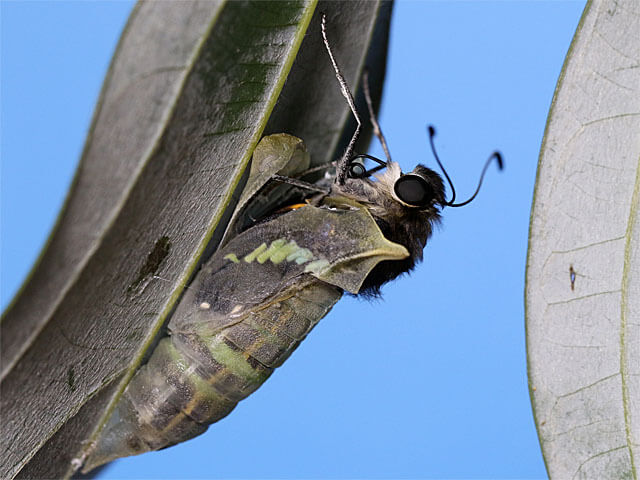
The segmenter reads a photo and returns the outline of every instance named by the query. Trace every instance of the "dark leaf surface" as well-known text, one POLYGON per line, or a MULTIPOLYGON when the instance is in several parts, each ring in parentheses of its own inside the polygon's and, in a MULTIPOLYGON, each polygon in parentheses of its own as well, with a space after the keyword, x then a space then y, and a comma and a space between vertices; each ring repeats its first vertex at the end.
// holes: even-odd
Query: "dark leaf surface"
POLYGON ((390 8, 375 2, 200 2, 151 2, 138 4, 129 20, 108 73, 73 187, 47 246, 29 278, 2 319, 2 426, 3 450, 0 477, 58 477, 69 473, 70 462, 92 433, 147 352, 203 256, 222 234, 251 154, 263 132, 283 131, 303 137, 316 165, 333 159, 343 146, 349 115, 326 58, 319 36, 319 11, 327 12, 335 50, 348 81, 356 85, 366 61, 374 74, 374 92, 380 92, 390 8))

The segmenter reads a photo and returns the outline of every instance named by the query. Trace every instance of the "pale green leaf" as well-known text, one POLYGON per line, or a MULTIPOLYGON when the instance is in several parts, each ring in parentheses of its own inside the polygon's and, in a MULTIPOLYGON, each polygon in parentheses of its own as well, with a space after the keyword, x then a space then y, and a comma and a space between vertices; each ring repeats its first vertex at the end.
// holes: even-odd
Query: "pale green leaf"
POLYGON ((634 0, 593 0, 587 4, 557 87, 540 156, 530 230, 526 294, 527 336, 530 387, 538 433, 550 478, 637 479, 640 462, 640 41, 640 4, 634 0))

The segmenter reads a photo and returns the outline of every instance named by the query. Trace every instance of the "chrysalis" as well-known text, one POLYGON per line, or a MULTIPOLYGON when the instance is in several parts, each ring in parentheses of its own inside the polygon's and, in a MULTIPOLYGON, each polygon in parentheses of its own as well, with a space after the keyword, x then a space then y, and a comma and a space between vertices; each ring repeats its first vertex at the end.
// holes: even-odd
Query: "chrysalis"
POLYGON ((439 174, 421 164, 405 175, 391 158, 372 111, 366 78, 364 86, 374 130, 387 154, 387 161, 352 153, 362 125, 352 97, 327 42, 324 15, 321 32, 342 92, 359 124, 343 157, 335 164, 335 178, 310 184, 302 180, 310 162, 303 141, 284 133, 263 138, 255 149, 248 182, 221 247, 201 269, 186 292, 168 325, 168 335, 160 341, 146 364, 135 374, 97 440, 89 447, 83 462, 83 472, 117 458, 167 447, 203 433, 209 425, 229 414, 239 401, 251 394, 281 365, 344 293, 376 295, 385 283, 410 270, 422 259, 422 251, 444 206, 462 206, 474 198, 459 204, 445 198, 445 186, 439 174), (379 165, 367 171, 362 161, 370 158, 379 165), (285 205, 297 195, 302 197, 297 205, 285 205))

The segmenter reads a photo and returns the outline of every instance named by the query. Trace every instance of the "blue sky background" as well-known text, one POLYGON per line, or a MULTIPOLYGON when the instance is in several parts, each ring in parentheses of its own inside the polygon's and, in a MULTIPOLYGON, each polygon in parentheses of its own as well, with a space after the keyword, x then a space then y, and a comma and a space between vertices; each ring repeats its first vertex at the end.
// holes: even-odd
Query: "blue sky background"
MULTIPOLYGON (((527 388, 523 296, 529 215, 539 149, 555 84, 585 2, 579 1, 424 2, 398 1, 394 10, 388 70, 380 120, 395 159, 410 170, 418 161, 433 165, 424 127, 430 123, 438 127, 437 146, 462 199, 474 190, 483 161, 497 147, 503 152, 507 169, 500 175, 491 169, 479 198, 466 208, 444 210, 443 228, 436 232, 425 251, 425 261, 413 275, 385 287, 383 301, 367 302, 351 298, 342 300, 279 371, 230 415, 199 438, 164 451, 117 461, 102 472, 99 478, 542 478, 546 475, 535 430, 527 388)), ((52 227, 75 169, 109 60, 131 7, 132 2, 2 2, 1 101, 1 305, 4 309, 32 266, 52 227)), ((369 152, 381 156, 377 145, 369 152)))

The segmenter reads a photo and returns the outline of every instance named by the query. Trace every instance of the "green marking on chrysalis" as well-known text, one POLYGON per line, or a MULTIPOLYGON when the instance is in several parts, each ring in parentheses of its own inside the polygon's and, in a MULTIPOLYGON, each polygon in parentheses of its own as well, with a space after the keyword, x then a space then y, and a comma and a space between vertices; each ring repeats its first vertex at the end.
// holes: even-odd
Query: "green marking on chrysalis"
POLYGON ((228 254, 223 257, 224 259, 232 261, 234 263, 239 263, 240 261, 237 257, 235 253, 232 253, 228 254))
POLYGON ((263 243, 252 252, 244 257, 244 261, 247 263, 250 263, 254 261, 257 256, 267 249, 267 247, 266 243, 263 243))
POLYGON ((286 261, 288 262, 292 262, 293 261, 299 256, 300 248, 298 248, 295 250, 286 257, 286 261))
POLYGON ((308 264, 305 268, 305 273, 309 272, 314 273, 319 273, 324 270, 324 269, 330 265, 329 261, 325 259, 320 259, 312 262, 308 264))
POLYGON ((295 262, 299 265, 311 260, 313 260, 313 255, 311 251, 305 248, 303 248, 298 251, 296 256, 295 258, 295 262))
MULTIPOLYGON (((250 263, 255 260, 259 263, 262 264, 268 260, 277 265, 283 261, 294 262, 299 265, 306 263, 315 259, 314 255, 309 249, 299 247, 294 240, 288 241, 284 238, 280 238, 272 242, 268 248, 265 242, 243 258, 245 262, 250 263)), ((233 261, 238 260, 234 253, 230 253, 223 258, 233 261)), ((317 268, 323 268, 327 265, 324 263, 317 268)))
POLYGON ((292 240, 281 248, 271 256, 271 261, 276 265, 280 263, 284 260, 293 252, 299 249, 299 248, 295 241, 292 240))
POLYGON ((246 360, 244 353, 239 350, 235 350, 226 345, 221 337, 218 337, 218 341, 213 341, 208 347, 212 357, 219 363, 223 365, 230 372, 244 380, 255 384, 264 382, 268 376, 263 370, 259 370, 252 368, 246 360))
POLYGON ((271 244, 268 250, 258 255, 256 259, 258 263, 262 264, 269 259, 282 247, 285 245, 287 239, 282 238, 274 240, 271 244))

